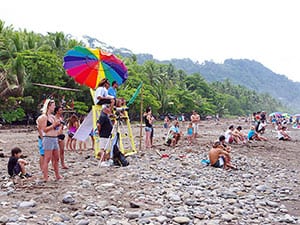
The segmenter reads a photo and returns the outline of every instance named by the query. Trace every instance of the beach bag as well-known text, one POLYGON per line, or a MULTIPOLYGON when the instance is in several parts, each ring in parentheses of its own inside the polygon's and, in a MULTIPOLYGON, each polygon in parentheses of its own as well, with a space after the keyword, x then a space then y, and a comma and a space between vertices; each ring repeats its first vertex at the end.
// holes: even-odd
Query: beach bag
POLYGON ((122 166, 124 167, 129 165, 129 163, 125 156, 119 149, 117 144, 116 143, 113 147, 113 161, 114 165, 118 166, 122 166))

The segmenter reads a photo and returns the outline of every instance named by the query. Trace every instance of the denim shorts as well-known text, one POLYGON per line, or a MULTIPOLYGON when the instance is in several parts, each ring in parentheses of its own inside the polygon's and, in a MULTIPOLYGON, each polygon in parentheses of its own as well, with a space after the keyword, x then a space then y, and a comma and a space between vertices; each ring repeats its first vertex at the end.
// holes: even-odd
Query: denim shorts
POLYGON ((56 137, 44 136, 42 141, 44 150, 57 150, 59 149, 58 142, 58 138, 56 137))
POLYGON ((148 132, 152 132, 152 128, 150 127, 145 127, 145 131, 148 132))

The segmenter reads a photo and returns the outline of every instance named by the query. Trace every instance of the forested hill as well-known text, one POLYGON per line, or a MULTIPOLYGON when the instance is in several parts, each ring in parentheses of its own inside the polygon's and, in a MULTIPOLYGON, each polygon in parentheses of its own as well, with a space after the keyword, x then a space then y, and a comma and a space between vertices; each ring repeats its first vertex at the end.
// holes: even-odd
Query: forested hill
MULTIPOLYGON (((146 53, 148 54, 135 54, 139 65, 149 60, 152 60, 158 63, 170 64, 169 63, 174 65, 176 69, 182 69, 187 74, 200 73, 208 82, 219 81, 223 81, 227 79, 232 83, 241 85, 261 93, 267 93, 276 99, 280 100, 285 105, 296 113, 300 113, 300 83, 289 80, 286 76, 277 74, 273 72, 260 63, 253 60, 243 59, 233 60, 235 59, 226 59, 223 64, 220 64, 209 61, 205 61, 204 63, 195 62, 188 58, 182 59, 175 59, 163 61, 156 60, 153 55, 146 53)), ((80 40, 87 45, 94 48, 99 47, 106 49, 112 53, 121 55, 125 57, 129 57, 134 54, 131 50, 125 48, 119 49, 108 45, 94 38, 84 35, 80 40)))
MULTIPOLYGON (((256 91, 260 93, 267 93, 279 100, 296 112, 300 112, 300 83, 289 80, 286 76, 277 74, 273 72, 260 63, 253 60, 243 59, 233 60, 235 59, 226 59, 223 64, 218 64, 210 61, 206 61, 202 64, 196 63, 189 59, 172 59, 170 62, 178 69, 184 70, 187 74, 200 73, 208 82, 230 80, 231 83, 242 85, 248 88, 256 91)), ((169 61, 163 61, 166 63, 169 61)))

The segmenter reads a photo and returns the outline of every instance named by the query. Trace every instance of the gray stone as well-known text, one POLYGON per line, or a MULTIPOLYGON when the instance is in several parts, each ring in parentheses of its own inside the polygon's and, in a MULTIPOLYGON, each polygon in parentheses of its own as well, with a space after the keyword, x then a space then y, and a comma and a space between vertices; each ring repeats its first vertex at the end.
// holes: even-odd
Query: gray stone
POLYGON ((89 225, 90 221, 89 223, 89 220, 81 220, 76 224, 79 225, 89 225))
POLYGON ((180 216, 179 217, 175 217, 174 216, 173 221, 180 224, 186 224, 190 222, 190 219, 187 217, 180 216))
POLYGON ((126 218, 131 219, 135 219, 140 217, 140 212, 126 212, 125 215, 126 218))
POLYGON ((33 200, 29 200, 31 201, 24 201, 19 204, 19 207, 22 208, 31 207, 35 207, 36 206, 36 202, 33 200))

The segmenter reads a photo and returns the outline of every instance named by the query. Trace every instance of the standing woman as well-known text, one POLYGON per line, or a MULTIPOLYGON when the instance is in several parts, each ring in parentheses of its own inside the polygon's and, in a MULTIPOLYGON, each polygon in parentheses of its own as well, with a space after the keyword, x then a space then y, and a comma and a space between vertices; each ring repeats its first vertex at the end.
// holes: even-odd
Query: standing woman
POLYGON ((62 106, 56 106, 54 111, 55 119, 60 121, 60 125, 61 126, 57 127, 58 131, 58 136, 59 152, 59 156, 61 164, 62 169, 68 169, 68 168, 65 164, 64 156, 65 140, 65 134, 63 134, 63 130, 65 122, 64 122, 62 114, 63 113, 63 109, 62 106))
POLYGON ((151 108, 147 106, 146 111, 144 114, 145 126, 145 134, 146 132, 145 139, 145 147, 147 148, 151 148, 152 146, 153 131, 153 127, 152 122, 153 124, 154 119, 152 115, 151 108))
POLYGON ((48 165, 50 161, 51 160, 55 174, 56 180, 58 180, 62 178, 59 173, 59 168, 58 164, 59 158, 58 148, 59 150, 58 139, 59 129, 61 122, 60 120, 56 119, 54 115, 53 114, 55 108, 55 104, 54 100, 47 99, 45 102, 42 110, 43 114, 40 119, 40 127, 44 134, 43 139, 42 137, 42 142, 44 150, 44 158, 43 169, 44 181, 47 182, 48 180, 48 165))

